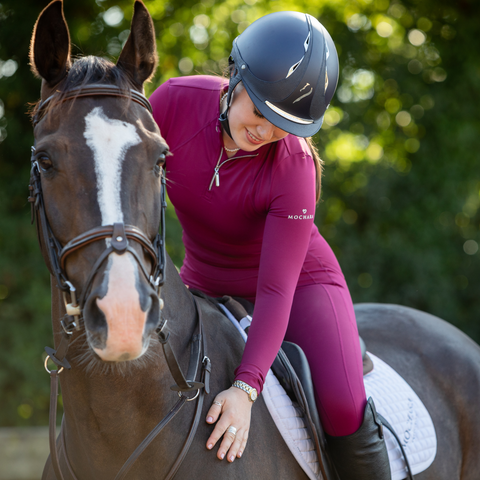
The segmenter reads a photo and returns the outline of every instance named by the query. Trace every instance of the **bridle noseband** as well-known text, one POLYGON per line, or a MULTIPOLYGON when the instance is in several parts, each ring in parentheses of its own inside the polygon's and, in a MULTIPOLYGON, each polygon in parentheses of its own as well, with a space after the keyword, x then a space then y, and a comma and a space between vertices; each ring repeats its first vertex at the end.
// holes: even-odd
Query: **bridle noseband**
MULTIPOLYGON (((36 219, 37 234, 39 242, 46 252, 51 273, 55 276, 58 288, 62 291, 67 315, 61 322, 61 339, 57 349, 45 348, 48 356, 45 362, 45 367, 51 378, 50 413, 50 432, 49 436, 52 465, 58 480, 63 480, 56 443, 56 418, 58 387, 58 376, 64 368, 71 368, 66 356, 73 331, 80 329, 79 320, 92 282, 101 266, 111 253, 123 254, 128 251, 134 256, 147 280, 158 295, 161 311, 164 302, 160 297, 160 288, 164 285, 166 276, 165 225, 165 211, 167 206, 165 196, 165 175, 161 175, 161 207, 160 230, 153 242, 137 227, 120 223, 97 227, 79 235, 63 246, 55 236, 46 215, 39 168, 35 155, 35 147, 32 147, 30 184, 31 224, 36 219), (76 289, 68 279, 65 267, 66 260, 70 254, 92 243, 107 239, 107 247, 97 259, 90 272, 82 291, 81 297, 77 300, 76 289), (151 268, 147 269, 137 252, 130 246, 129 241, 136 241, 148 255, 152 261, 151 268), (49 370, 46 363, 49 358, 58 366, 58 370, 49 370)), ((169 334, 166 328, 166 320, 162 321, 156 330, 169 368, 176 384, 170 388, 177 392, 180 398, 167 415, 157 425, 131 455, 116 476, 116 480, 123 480, 135 461, 160 432, 177 414, 187 402, 197 399, 194 419, 187 438, 181 452, 167 475, 166 479, 173 479, 190 447, 200 420, 204 394, 209 394, 209 380, 211 369, 211 362, 207 355, 206 339, 203 330, 199 300, 193 297, 198 319, 197 333, 192 336, 190 357, 187 375, 184 376, 169 342, 169 334), (201 364, 201 382, 195 380, 201 364), (190 398, 184 393, 197 391, 196 395, 190 398)), ((33 119, 35 127, 47 113, 47 106, 58 93, 64 94, 60 102, 81 97, 110 96, 127 98, 146 108, 152 114, 152 108, 146 97, 134 90, 126 92, 116 86, 94 84, 73 88, 67 92, 57 92, 39 104, 33 119)), ((65 459, 71 478, 76 479, 67 457, 62 429, 61 439, 65 459)))

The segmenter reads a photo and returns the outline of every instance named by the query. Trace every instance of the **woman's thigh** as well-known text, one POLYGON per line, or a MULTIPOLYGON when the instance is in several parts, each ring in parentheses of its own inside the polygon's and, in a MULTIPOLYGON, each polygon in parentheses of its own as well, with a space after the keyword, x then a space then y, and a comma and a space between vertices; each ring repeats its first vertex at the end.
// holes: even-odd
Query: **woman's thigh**
POLYGON ((315 284, 297 288, 294 298, 288 327, 285 339, 299 345, 304 351, 308 359, 316 392, 318 409, 324 429, 328 434, 336 436, 348 435, 355 432, 361 425, 366 403, 359 338, 352 301, 347 285, 315 284))

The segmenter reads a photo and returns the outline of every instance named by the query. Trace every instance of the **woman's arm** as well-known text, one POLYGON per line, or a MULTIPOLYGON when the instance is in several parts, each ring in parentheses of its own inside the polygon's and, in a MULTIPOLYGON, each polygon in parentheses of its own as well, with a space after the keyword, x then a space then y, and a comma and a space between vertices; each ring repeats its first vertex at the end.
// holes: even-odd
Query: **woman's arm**
MULTIPOLYGON (((282 343, 287 327, 294 293, 307 251, 311 235, 315 208, 315 172, 313 160, 310 156, 297 156, 284 158, 273 176, 270 188, 270 202, 266 219, 259 270, 256 300, 252 324, 241 364, 236 371, 236 380, 241 380, 261 392, 266 375, 282 343)), ((212 448, 229 426, 237 427, 237 436, 234 440, 228 432, 224 437, 217 454, 218 458, 223 458, 230 447, 227 458, 231 461, 243 453, 248 435, 252 402, 248 401, 248 394, 234 387, 216 396, 215 400, 223 405, 213 404, 207 415, 207 423, 215 423, 221 413, 219 421, 207 442, 207 447, 212 448)))

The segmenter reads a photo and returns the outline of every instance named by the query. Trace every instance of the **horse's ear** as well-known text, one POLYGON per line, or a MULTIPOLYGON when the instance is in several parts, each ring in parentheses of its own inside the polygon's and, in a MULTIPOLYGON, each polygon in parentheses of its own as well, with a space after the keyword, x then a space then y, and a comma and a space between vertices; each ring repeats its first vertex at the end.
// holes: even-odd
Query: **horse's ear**
POLYGON ((34 28, 30 48, 30 60, 31 68, 34 74, 44 79, 50 87, 57 85, 66 75, 71 64, 70 59, 70 37, 68 27, 63 14, 63 4, 62 0, 54 0, 42 11, 38 18, 34 28))
POLYGON ((125 72, 139 89, 143 89, 143 83, 153 75, 157 66, 158 57, 157 56, 154 25, 151 16, 142 1, 136 0, 135 2, 130 34, 117 62, 117 66, 125 72))

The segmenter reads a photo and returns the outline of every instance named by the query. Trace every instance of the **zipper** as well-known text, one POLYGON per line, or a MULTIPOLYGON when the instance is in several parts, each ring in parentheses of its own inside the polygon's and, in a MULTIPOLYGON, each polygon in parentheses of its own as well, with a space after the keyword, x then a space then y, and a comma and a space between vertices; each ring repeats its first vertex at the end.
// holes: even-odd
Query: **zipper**
POLYGON ((224 162, 220 163, 223 153, 223 148, 222 148, 216 165, 214 168, 214 174, 210 183, 209 188, 210 192, 213 185, 214 180, 215 182, 216 187, 220 187, 219 171, 222 166, 226 163, 233 160, 244 158, 256 157, 259 154, 247 155, 243 155, 243 156, 227 158, 224 162))

